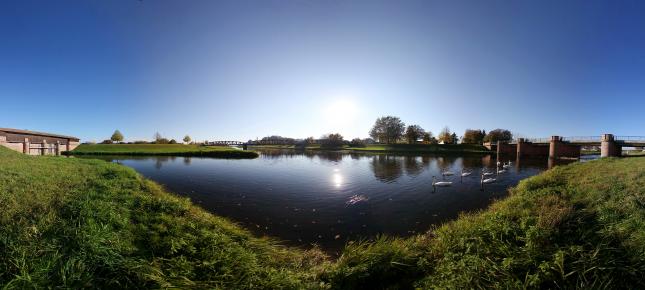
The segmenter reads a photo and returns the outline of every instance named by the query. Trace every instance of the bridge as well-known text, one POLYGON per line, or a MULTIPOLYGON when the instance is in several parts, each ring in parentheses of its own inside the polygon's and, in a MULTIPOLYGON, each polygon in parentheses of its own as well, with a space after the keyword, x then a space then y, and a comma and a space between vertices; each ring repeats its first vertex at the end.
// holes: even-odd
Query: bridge
POLYGON ((510 142, 497 142, 497 144, 484 144, 489 150, 496 150, 498 154, 517 154, 518 157, 527 156, 548 156, 555 159, 562 158, 579 158, 581 146, 599 146, 601 150, 601 157, 615 157, 622 156, 622 147, 645 147, 645 136, 615 136, 612 134, 604 134, 600 136, 574 136, 570 137, 552 136, 549 138, 519 138, 510 142))
POLYGON ((228 146, 239 145, 243 145, 247 144, 247 142, 237 141, 213 141, 209 142, 206 142, 205 145, 212 146, 228 146))

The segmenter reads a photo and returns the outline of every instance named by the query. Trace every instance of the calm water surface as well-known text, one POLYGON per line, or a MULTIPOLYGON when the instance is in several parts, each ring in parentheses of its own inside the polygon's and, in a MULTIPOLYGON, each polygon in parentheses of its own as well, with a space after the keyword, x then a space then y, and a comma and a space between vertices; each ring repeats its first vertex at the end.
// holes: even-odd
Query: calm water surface
POLYGON ((527 160, 513 160, 506 173, 500 174, 496 183, 480 186, 480 175, 483 169, 494 171, 497 159, 493 156, 470 155, 464 156, 357 154, 333 152, 260 151, 260 157, 252 160, 235 160, 189 157, 135 157, 106 156, 98 157, 131 167, 175 193, 186 196, 209 211, 228 218, 245 226, 258 235, 267 235, 282 240, 287 244, 307 247, 313 243, 332 253, 340 249, 347 241, 374 237, 380 234, 407 236, 426 231, 432 226, 457 217, 460 212, 484 208, 494 200, 505 196, 507 188, 516 185, 519 180, 539 173, 549 166, 547 159, 527 160), (446 181, 453 181, 453 186, 432 188, 432 175, 441 180, 443 171, 452 171, 456 175, 444 177, 446 181), (460 179, 461 169, 474 172, 471 176, 460 179))

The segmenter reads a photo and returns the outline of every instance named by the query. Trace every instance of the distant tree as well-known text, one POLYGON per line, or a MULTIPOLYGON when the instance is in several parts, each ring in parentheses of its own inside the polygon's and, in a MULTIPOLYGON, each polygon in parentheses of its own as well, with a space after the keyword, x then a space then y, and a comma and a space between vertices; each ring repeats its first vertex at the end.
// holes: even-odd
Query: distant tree
POLYGON ((104 140, 100 143, 103 144, 113 144, 113 141, 108 139, 104 140))
POLYGON ((459 137, 456 135, 457 134, 453 132, 451 135, 451 144, 457 144, 459 140, 459 137))
POLYGON ((306 138, 305 141, 306 144, 314 144, 315 142, 315 140, 313 136, 306 138))
POLYGON ((442 129, 443 130, 439 133, 438 138, 439 142, 443 142, 443 144, 453 144, 452 135, 448 127, 447 126, 442 129))
POLYGON ((183 139, 184 143, 190 143, 191 141, 191 137, 188 135, 186 135, 183 139))
POLYGON ((115 130, 110 139, 114 142, 122 142, 124 138, 123 134, 118 130, 115 130))
POLYGON ((423 136, 425 132, 423 128, 422 128, 418 125, 408 125, 406 129, 405 134, 404 134, 409 144, 413 144, 417 142, 417 140, 423 136))
POLYGON ((339 147, 343 145, 344 143, 343 137, 342 135, 338 133, 333 133, 335 134, 329 134, 325 136, 323 136, 322 141, 322 146, 325 147, 339 147))
POLYGON ((398 117, 390 116, 386 116, 378 118, 369 133, 370 136, 375 139, 379 142, 389 144, 394 143, 400 139, 403 135, 405 128, 405 124, 398 117))
POLYGON ((177 144, 177 141, 175 139, 171 139, 168 143, 169 144, 177 144))
POLYGON ((162 135, 158 132, 156 132, 153 137, 156 142, 158 142, 162 139, 163 139, 162 135))
POLYGON ((467 144, 480 144, 482 143, 485 136, 486 135, 484 130, 471 129, 467 129, 464 134, 462 139, 462 143, 467 144))
POLYGON ((490 142, 494 143, 498 141, 511 141, 513 137, 512 133, 508 130, 504 129, 496 129, 491 131, 484 137, 483 141, 486 142, 490 142))

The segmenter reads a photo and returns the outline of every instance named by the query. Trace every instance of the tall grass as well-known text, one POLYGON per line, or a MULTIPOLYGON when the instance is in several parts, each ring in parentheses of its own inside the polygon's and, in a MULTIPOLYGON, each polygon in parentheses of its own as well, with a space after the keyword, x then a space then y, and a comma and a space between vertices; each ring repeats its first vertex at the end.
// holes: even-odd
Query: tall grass
POLYGON ((171 195, 154 183, 144 179, 132 169, 103 161, 50 157, 33 157, 15 153, 0 146, 0 266, 0 285, 10 289, 57 287, 68 288, 158 288, 162 287, 244 289, 273 288, 310 288, 314 280, 313 267, 319 264, 321 255, 317 250, 305 252, 280 246, 271 240, 253 237, 250 233, 225 219, 208 213, 192 205, 189 200, 171 195))

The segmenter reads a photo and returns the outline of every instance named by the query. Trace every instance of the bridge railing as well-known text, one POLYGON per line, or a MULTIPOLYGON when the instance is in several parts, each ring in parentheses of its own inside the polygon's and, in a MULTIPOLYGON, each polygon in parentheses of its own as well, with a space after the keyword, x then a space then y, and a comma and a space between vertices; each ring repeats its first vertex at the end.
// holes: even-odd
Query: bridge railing
POLYGON ((645 143, 645 136, 615 136, 614 139, 618 141, 628 142, 632 142, 645 143))
POLYGON ((602 141, 600 136, 569 136, 567 137, 563 137, 562 140, 567 142, 582 143, 594 143, 602 141))

